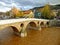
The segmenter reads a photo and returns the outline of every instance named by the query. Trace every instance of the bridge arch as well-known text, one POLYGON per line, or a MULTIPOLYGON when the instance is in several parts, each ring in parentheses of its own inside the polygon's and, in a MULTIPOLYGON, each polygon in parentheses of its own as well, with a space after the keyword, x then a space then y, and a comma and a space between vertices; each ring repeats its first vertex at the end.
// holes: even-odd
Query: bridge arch
POLYGON ((24 24, 21 31, 21 35, 19 36, 23 37, 28 35, 26 34, 31 31, 28 30, 34 29, 32 28, 37 27, 37 22, 33 21, 29 21, 21 24, 24 24), (23 27, 24 27, 24 28, 23 29, 23 27))
POLYGON ((46 25, 49 25, 49 22, 46 22, 46 25))
POLYGON ((28 23, 26 27, 26 29, 33 29, 37 27, 37 26, 36 22, 32 21, 28 23))
POLYGON ((49 27, 50 23, 48 20, 45 24, 46 27, 49 27))
POLYGON ((8 30, 10 29, 14 31, 15 32, 19 32, 18 28, 14 26, 7 26, 2 29, 3 30, 9 29, 8 30))
POLYGON ((12 28, 14 32, 19 32, 17 28, 18 27, 12 26, 8 26, 12 28))
POLYGON ((41 22, 40 25, 41 27, 44 26, 44 22, 41 22))
POLYGON ((24 27, 24 24, 22 23, 21 22, 20 27, 24 27))

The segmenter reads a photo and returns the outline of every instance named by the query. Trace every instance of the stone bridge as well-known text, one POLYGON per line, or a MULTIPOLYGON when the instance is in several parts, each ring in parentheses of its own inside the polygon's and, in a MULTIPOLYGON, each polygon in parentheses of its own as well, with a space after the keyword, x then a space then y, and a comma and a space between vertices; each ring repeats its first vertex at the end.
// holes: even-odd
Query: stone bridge
POLYGON ((49 20, 41 19, 29 18, 22 18, 20 19, 10 19, 4 20, 0 20, 0 30, 10 27, 13 29, 14 33, 15 33, 21 36, 22 37, 28 36, 27 35, 27 28, 33 28, 31 29, 41 30, 41 27, 48 27, 49 25, 49 20))

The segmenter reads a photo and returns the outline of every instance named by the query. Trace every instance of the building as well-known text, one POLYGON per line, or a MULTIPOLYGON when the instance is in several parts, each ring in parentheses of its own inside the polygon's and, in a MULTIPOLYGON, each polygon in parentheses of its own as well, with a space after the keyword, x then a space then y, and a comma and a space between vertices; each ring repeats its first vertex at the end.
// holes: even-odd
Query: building
POLYGON ((38 7, 33 9, 34 13, 34 18, 41 18, 41 12, 43 8, 44 7, 38 7))
POLYGON ((34 12, 31 10, 27 10, 22 12, 24 13, 23 17, 28 18, 34 18, 34 12))

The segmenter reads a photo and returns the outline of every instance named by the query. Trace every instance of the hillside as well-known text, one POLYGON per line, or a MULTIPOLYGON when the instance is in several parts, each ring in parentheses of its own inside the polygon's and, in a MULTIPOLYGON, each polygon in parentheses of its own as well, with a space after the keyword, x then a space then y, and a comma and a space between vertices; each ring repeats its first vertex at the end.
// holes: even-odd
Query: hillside
POLYGON ((52 9, 60 9, 60 4, 56 4, 58 5, 50 5, 52 9))

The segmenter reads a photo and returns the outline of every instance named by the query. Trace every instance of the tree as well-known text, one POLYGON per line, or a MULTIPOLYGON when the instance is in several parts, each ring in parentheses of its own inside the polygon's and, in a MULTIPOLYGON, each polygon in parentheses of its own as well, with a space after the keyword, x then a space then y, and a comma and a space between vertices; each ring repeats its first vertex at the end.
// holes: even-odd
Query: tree
POLYGON ((13 7, 12 10, 12 14, 13 12, 14 17, 19 17, 23 16, 23 12, 22 11, 17 9, 18 8, 13 7))
POLYGON ((50 6, 48 4, 46 5, 45 6, 42 10, 42 18, 47 19, 51 19, 55 16, 54 15, 51 9, 50 10, 50 6))
POLYGON ((8 12, 7 10, 6 15, 9 16, 10 14, 9 10, 8 12))
POLYGON ((19 11, 19 17, 23 17, 24 15, 23 11, 19 11))

